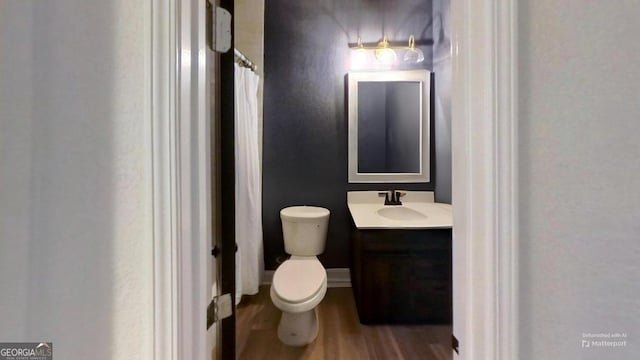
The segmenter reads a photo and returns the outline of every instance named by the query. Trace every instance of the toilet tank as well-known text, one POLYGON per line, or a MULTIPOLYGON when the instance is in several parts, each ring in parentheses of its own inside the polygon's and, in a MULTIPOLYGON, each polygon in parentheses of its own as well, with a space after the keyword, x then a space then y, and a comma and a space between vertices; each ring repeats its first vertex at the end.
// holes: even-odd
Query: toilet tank
POLYGON ((280 211, 285 248, 287 254, 299 256, 316 256, 324 252, 327 234, 330 211, 322 207, 308 206, 294 206, 285 208, 280 211))

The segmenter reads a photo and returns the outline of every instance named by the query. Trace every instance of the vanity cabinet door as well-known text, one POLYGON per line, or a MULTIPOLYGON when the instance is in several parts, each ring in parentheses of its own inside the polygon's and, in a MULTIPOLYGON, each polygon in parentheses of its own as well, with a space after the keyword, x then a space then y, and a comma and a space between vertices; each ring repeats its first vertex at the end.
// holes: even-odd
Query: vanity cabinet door
POLYGON ((363 278, 361 293, 362 299, 361 306, 361 322, 366 323, 403 322, 412 321, 413 316, 412 310, 406 305, 411 293, 411 260, 409 255, 391 255, 372 253, 367 253, 363 260, 363 278))
POLYGON ((414 317, 417 322, 424 323, 437 323, 448 324, 452 322, 451 299, 451 289, 447 280, 443 279, 414 279, 413 284, 414 291, 412 297, 414 313, 414 317))
POLYGON ((355 230, 353 234, 351 273, 354 293, 360 319, 363 324, 398 323, 410 324, 441 323, 452 323, 451 243, 451 230, 402 231, 398 230, 381 230, 361 231, 355 230))
POLYGON ((414 252, 412 255, 413 276, 417 279, 446 279, 449 273, 450 255, 448 251, 444 250, 434 250, 430 252, 414 252))
POLYGON ((452 300, 451 255, 450 251, 438 250, 440 251, 420 252, 415 252, 412 256, 412 285, 413 291, 412 301, 416 319, 421 322, 434 323, 452 323, 452 300))

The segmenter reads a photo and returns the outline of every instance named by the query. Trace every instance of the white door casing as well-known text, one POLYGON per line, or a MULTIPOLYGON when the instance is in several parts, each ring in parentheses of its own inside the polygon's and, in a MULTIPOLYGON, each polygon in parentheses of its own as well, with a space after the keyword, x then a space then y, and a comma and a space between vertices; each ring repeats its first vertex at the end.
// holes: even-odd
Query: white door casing
POLYGON ((151 4, 152 21, 151 35, 152 93, 151 98, 153 159, 154 263, 154 358, 160 360, 205 359, 207 351, 206 314, 210 291, 207 282, 207 265, 211 227, 210 130, 206 68, 205 0, 155 0, 151 4))
MULTIPOLYGON (((454 228, 454 333, 460 341, 460 359, 517 359, 517 207, 516 46, 516 0, 463 0, 452 3, 453 37, 452 137, 454 228)), ((207 236, 211 229, 210 206, 202 203, 210 201, 208 108, 206 102, 206 55, 203 12, 196 11, 204 0, 155 0, 152 6, 152 88, 154 208, 154 267, 155 359, 205 359, 205 312, 208 301, 206 279, 207 236)))
POLYGON ((455 358, 469 360, 512 360, 518 357, 518 331, 517 218, 517 124, 516 23, 517 9, 515 0, 463 0, 452 2, 453 35, 452 128, 452 199, 454 215, 453 240, 454 332, 459 341, 460 354, 455 358))

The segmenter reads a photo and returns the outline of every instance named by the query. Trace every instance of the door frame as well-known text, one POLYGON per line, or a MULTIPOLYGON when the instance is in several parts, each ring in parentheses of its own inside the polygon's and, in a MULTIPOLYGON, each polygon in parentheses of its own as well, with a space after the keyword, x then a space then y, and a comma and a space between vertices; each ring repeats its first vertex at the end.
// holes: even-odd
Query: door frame
POLYGON ((454 315, 453 332, 459 342, 460 353, 454 356, 458 359, 473 360, 488 359, 505 360, 518 358, 518 165, 517 86, 517 0, 459 0, 452 2, 452 153, 453 255, 454 315))
POLYGON ((207 260, 212 230, 210 143, 211 137, 207 93, 206 0, 155 0, 149 5, 151 47, 149 53, 151 91, 149 105, 152 139, 152 167, 154 289, 153 300, 154 328, 154 360, 205 359, 207 350, 206 311, 211 296, 207 283, 207 260))
MULTIPOLYGON (((454 334, 459 339, 460 353, 455 358, 468 360, 491 359, 504 360, 518 358, 518 231, 517 72, 517 0, 458 0, 451 3, 453 76, 452 83, 452 164, 454 224, 453 234, 454 264, 454 334)), ((156 0, 150 5, 152 46, 150 56, 152 89, 150 105, 153 141, 154 283, 154 339, 155 359, 205 359, 206 269, 207 244, 210 231, 210 196, 206 195, 208 184, 208 109, 206 105, 206 50, 204 21, 203 0, 156 0)))

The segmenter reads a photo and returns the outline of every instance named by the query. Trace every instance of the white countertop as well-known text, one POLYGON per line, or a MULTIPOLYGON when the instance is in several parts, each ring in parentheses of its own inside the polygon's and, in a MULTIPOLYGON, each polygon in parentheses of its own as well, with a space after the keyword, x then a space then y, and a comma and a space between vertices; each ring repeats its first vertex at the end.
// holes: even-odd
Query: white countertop
POLYGON ((379 197, 379 191, 351 191, 347 193, 347 201, 350 212, 355 224, 358 229, 427 229, 448 228, 452 228, 452 206, 449 204, 434 202, 433 192, 421 191, 412 191, 396 190, 407 194, 400 199, 402 203, 401 206, 418 212, 426 216, 424 218, 416 220, 396 220, 388 218, 378 214, 378 210, 385 208, 398 207, 394 205, 384 205, 384 197, 379 197))

